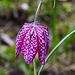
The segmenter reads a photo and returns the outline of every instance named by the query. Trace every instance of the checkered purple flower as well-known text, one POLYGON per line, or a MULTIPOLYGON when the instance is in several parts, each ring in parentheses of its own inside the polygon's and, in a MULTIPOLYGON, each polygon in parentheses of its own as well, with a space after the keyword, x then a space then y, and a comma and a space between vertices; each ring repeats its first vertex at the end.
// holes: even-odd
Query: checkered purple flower
POLYGON ((38 51, 38 53, 39 59, 42 64, 46 63, 45 62, 45 58, 47 51, 48 53, 49 43, 49 37, 48 28, 46 27, 41 26, 38 22, 36 22, 36 26, 34 26, 34 22, 32 23, 25 23, 21 29, 20 30, 17 36, 16 42, 15 53, 15 55, 16 59, 22 49, 22 52, 24 59, 25 60, 27 64, 31 63, 32 61, 35 57, 38 51))

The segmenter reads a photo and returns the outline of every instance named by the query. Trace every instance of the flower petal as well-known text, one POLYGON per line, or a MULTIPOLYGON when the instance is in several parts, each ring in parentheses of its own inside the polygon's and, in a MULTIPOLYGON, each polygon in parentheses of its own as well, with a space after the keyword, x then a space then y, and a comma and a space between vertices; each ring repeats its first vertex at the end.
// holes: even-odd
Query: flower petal
POLYGON ((24 24, 23 26, 18 33, 16 40, 16 44, 15 51, 15 57, 17 58, 21 50, 22 43, 24 38, 26 35, 26 34, 30 28, 27 24, 24 24))
POLYGON ((36 20, 36 24, 44 31, 45 40, 46 44, 45 43, 46 49, 46 54, 47 54, 49 46, 49 37, 48 28, 40 25, 36 20))
POLYGON ((41 26, 41 28, 44 32, 45 39, 46 45, 46 54, 48 52, 49 44, 49 35, 48 28, 46 27, 41 26))
POLYGON ((37 36, 36 31, 33 31, 33 34, 29 34, 32 32, 32 28, 26 35, 26 37, 24 39, 22 47, 22 52, 24 59, 28 65, 31 61, 32 63, 32 61, 34 58, 37 52, 38 46, 37 40, 37 36))
POLYGON ((29 48, 30 36, 30 30, 29 30, 24 39, 22 46, 22 52, 24 59, 25 60, 28 65, 29 63, 29 59, 28 61, 29 57, 28 59, 29 55, 29 49, 27 48, 29 48))
POLYGON ((41 28, 37 28, 37 32, 39 45, 39 49, 38 53, 39 55, 39 59, 42 64, 43 65, 45 61, 46 51, 45 43, 46 45, 45 40, 45 38, 43 30, 41 28))

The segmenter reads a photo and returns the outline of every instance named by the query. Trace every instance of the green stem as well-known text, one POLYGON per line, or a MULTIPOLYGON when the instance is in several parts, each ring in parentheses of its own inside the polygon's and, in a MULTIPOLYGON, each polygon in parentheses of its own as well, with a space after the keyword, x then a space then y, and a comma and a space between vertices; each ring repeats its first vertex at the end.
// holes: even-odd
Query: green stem
POLYGON ((58 38, 56 32, 57 20, 56 12, 57 8, 57 3, 54 5, 55 1, 56 0, 52 0, 53 7, 54 6, 55 6, 56 7, 52 8, 52 23, 51 21, 52 25, 51 23, 52 29, 52 48, 54 48, 58 41, 58 38))
POLYGON ((53 8, 55 8, 56 0, 54 0, 53 8))
POLYGON ((41 1, 43 0, 38 0, 38 6, 40 2, 41 1))
POLYGON ((35 58, 33 61, 34 71, 34 75, 37 75, 36 68, 35 58))
POLYGON ((34 22, 34 27, 36 25, 36 21, 38 16, 41 9, 42 3, 42 1, 40 1, 36 11, 34 22))
MULTIPOLYGON (((65 39, 66 40, 71 34, 73 34, 75 31, 74 29, 73 31, 63 38, 54 48, 49 54, 45 60, 45 64, 49 58, 52 54, 59 46, 59 45, 63 43, 65 39)), ((40 73, 42 69, 44 66, 45 65, 42 65, 38 73, 38 75, 40 75, 40 73)))

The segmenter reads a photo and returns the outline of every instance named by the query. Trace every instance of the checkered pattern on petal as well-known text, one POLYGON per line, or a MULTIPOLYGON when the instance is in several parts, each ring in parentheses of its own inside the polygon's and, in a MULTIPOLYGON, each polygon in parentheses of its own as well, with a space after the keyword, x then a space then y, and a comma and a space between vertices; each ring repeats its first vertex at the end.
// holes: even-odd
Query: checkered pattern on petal
POLYGON ((28 65, 29 63, 29 56, 30 52, 29 49, 30 37, 30 30, 29 30, 25 37, 23 41, 22 48, 22 52, 24 59, 25 60, 28 65))
POLYGON ((29 46, 30 45, 29 49, 30 51, 30 58, 29 56, 30 60, 31 63, 34 58, 36 54, 38 49, 38 45, 37 38, 36 30, 34 28, 33 35, 31 35, 31 38, 29 46))
POLYGON ((33 34, 30 34, 32 30, 32 29, 28 31, 30 32, 27 33, 25 38, 24 39, 22 47, 22 52, 24 59, 28 65, 31 61, 32 63, 32 61, 35 56, 37 52, 38 46, 37 40, 37 36, 36 31, 33 31, 33 34))
POLYGON ((45 38, 44 33, 42 29, 37 27, 37 31, 38 39, 38 43, 39 47, 38 45, 39 48, 38 52, 39 56, 39 59, 42 64, 44 64, 45 60, 46 52, 45 42, 45 38))
POLYGON ((49 37, 48 28, 46 27, 41 26, 41 28, 44 32, 45 39, 46 45, 45 43, 46 49, 46 54, 48 52, 49 44, 49 37))
POLYGON ((23 26, 18 33, 16 40, 15 53, 15 55, 16 59, 19 54, 20 53, 23 40, 26 35, 26 34, 30 28, 28 25, 24 24, 23 26))

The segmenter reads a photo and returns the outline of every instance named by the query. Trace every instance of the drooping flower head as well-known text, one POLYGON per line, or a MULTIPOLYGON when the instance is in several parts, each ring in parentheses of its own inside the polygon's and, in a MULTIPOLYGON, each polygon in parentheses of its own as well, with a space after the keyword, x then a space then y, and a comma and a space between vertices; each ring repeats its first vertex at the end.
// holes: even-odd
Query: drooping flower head
POLYGON ((48 28, 46 27, 41 26, 38 22, 36 22, 36 26, 34 26, 34 22, 32 23, 25 23, 18 33, 16 40, 15 55, 16 59, 22 49, 22 52, 24 59, 25 60, 27 64, 31 63, 32 61, 35 57, 38 51, 38 53, 39 59, 42 64, 46 63, 45 62, 45 58, 47 51, 48 53, 49 43, 49 37, 48 28))

